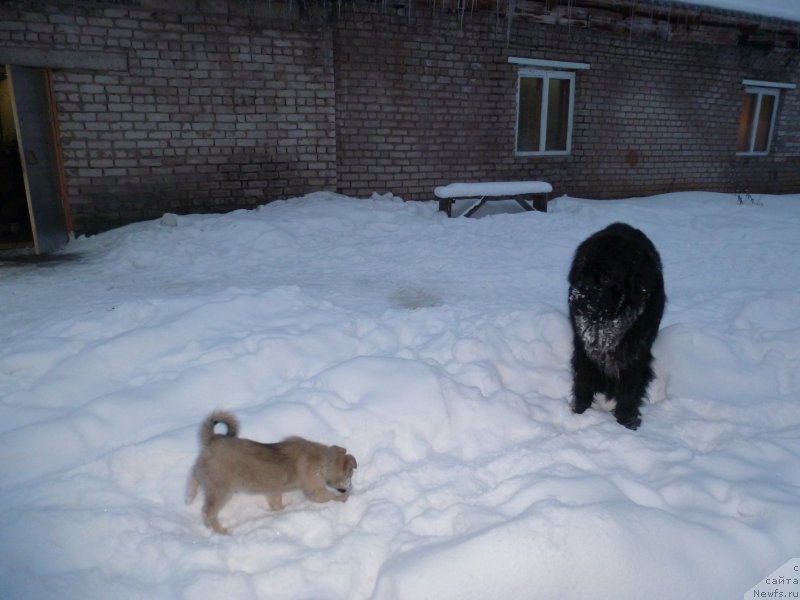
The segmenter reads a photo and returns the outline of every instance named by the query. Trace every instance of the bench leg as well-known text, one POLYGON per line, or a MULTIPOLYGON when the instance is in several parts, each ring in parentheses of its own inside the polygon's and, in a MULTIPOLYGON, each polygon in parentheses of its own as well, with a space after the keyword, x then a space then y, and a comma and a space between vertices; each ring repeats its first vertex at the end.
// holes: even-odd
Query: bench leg
POLYGON ((515 198, 516 202, 524 209, 527 211, 531 211, 535 210, 533 205, 529 204, 524 200, 519 198, 515 198))
MULTIPOLYGON (((547 212, 548 195, 544 194, 531 199, 513 198, 519 205, 527 211, 535 211, 547 212)), ((446 213, 448 217, 452 217, 452 213, 453 199, 439 199, 439 211, 446 213)), ((494 198, 481 197, 479 202, 470 208, 463 216, 470 217, 482 207, 488 200, 494 198)))
POLYGON ((464 217, 469 217, 479 210, 486 202, 486 198, 481 198, 479 202, 467 211, 464 215, 464 217))

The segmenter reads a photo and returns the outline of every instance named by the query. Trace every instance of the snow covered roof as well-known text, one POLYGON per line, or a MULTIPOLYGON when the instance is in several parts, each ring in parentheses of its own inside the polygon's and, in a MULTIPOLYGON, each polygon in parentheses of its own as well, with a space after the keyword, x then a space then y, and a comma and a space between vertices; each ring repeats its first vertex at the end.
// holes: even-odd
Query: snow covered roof
POLYGON ((800 0, 670 0, 664 4, 683 5, 729 11, 764 17, 781 19, 800 23, 800 0))
POLYGON ((669 40, 724 45, 751 45, 755 47, 777 47, 797 49, 800 38, 800 0, 481 0, 485 2, 507 2, 514 7, 512 15, 547 24, 572 24, 621 33, 652 34, 669 40))

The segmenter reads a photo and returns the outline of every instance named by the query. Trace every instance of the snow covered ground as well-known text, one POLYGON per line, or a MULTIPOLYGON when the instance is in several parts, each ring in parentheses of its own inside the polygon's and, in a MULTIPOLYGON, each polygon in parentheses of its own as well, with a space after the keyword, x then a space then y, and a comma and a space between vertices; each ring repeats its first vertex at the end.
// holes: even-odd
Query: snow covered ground
POLYGON ((386 599, 738 598, 800 550, 800 197, 763 197, 741 204, 734 195, 690 193, 604 202, 559 198, 543 213, 490 214, 478 219, 445 218, 432 203, 406 203, 389 195, 360 200, 323 193, 223 215, 169 216, 71 242, 58 260, 34 264, 0 261, 0 403, 0 598, 11 599, 241 598, 386 599), (571 334, 566 314, 566 274, 575 248, 586 236, 616 220, 644 229, 661 251, 669 300, 656 348, 659 375, 636 433, 622 427, 603 409, 576 416, 569 411, 571 334), (220 514, 232 536, 213 535, 200 521, 200 500, 184 505, 185 480, 196 455, 198 425, 217 406, 240 416, 243 437, 272 442, 294 434, 345 447, 358 458, 354 493, 346 503, 313 504, 298 493, 288 495, 284 512, 270 512, 261 497, 236 496, 220 514))

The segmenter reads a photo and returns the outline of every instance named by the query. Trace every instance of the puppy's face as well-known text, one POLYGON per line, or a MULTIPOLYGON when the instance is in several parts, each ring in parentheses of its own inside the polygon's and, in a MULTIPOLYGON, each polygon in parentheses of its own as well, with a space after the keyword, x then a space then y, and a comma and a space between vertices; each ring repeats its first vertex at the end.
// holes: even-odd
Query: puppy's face
POLYGON ((346 449, 338 446, 332 446, 329 450, 328 460, 326 462, 326 466, 325 479, 326 485, 334 489, 343 494, 348 493, 352 488, 352 478, 353 472, 357 467, 357 461, 353 456, 347 453, 346 449))

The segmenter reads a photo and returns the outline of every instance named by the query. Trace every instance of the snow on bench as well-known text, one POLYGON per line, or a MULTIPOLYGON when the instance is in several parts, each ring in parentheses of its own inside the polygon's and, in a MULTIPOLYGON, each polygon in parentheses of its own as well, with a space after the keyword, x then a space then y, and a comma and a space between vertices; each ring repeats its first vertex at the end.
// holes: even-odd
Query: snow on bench
POLYGON ((546 212, 547 208, 547 195, 553 191, 550 183, 542 181, 502 181, 498 182, 458 183, 454 183, 434 188, 434 194, 439 199, 439 210, 447 213, 448 217, 452 216, 452 204, 455 199, 475 199, 476 203, 463 215, 468 217, 475 213, 486 201, 507 199, 511 197, 527 211, 538 210, 546 212), (544 196, 532 200, 530 205, 520 197, 529 195, 544 196))

